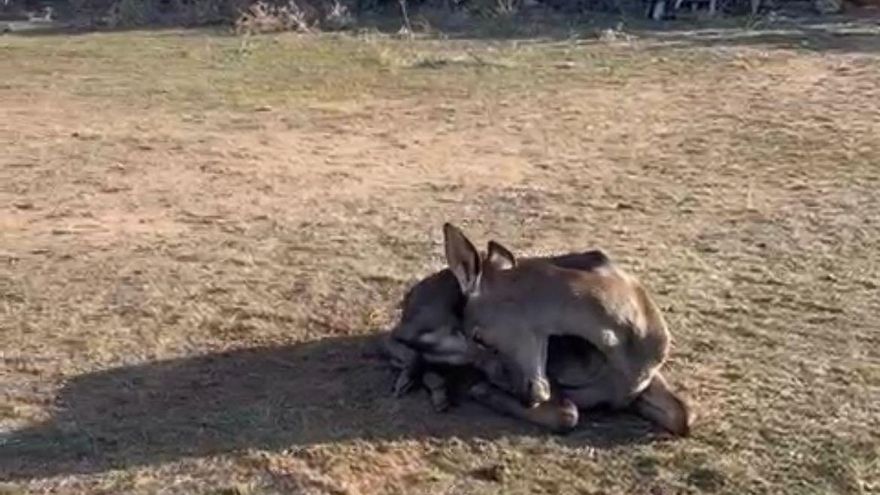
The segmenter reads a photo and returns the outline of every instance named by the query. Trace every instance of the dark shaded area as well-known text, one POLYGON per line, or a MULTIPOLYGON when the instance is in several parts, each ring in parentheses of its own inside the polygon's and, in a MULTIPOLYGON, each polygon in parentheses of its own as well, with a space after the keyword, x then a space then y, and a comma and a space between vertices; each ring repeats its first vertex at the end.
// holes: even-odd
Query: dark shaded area
MULTIPOLYGON (((802 15, 794 17, 781 17, 776 20, 757 19, 752 23, 743 17, 708 20, 683 20, 655 22, 637 17, 627 16, 620 35, 623 40, 627 35, 656 47, 726 47, 749 46, 829 52, 874 54, 880 52, 880 9, 852 9, 850 14, 832 16, 802 15)), ((529 15, 525 14, 503 19, 470 19, 465 22, 449 20, 435 11, 425 16, 431 26, 449 39, 466 40, 597 41, 603 31, 617 29, 624 19, 619 15, 597 13, 580 16, 565 15, 548 11, 529 15)), ((19 36, 50 36, 122 31, 145 28, 76 27, 68 23, 60 22, 52 25, 35 25, 25 29, 15 29, 5 34, 19 36)), ((401 20, 393 11, 385 14, 366 14, 358 16, 353 31, 364 30, 391 33, 400 29, 401 20)), ((197 32, 208 32, 220 36, 234 35, 229 25, 216 25, 212 27, 201 26, 197 32)), ((147 28, 155 32, 169 31, 169 35, 180 35, 180 25, 164 25, 147 28)), ((416 10, 411 16, 418 19, 420 15, 416 10)), ((0 29, 5 23, 0 19, 0 29)))
MULTIPOLYGON (((277 449, 334 441, 438 437, 481 438, 490 439, 509 434, 550 435, 545 430, 499 415, 472 403, 464 403, 443 414, 434 412, 422 390, 399 400, 390 396, 394 373, 377 351, 375 337, 336 337, 283 347, 254 348, 154 362, 81 375, 66 382, 57 399, 58 412, 51 422, 0 437, 0 481, 68 474, 99 472, 114 468, 164 463, 188 456, 205 456, 250 448, 277 449)), ((650 441, 656 437, 648 423, 628 414, 597 414, 582 414, 583 425, 560 441, 598 446, 650 441)))
POLYGON ((752 29, 699 27, 694 29, 651 31, 644 34, 647 38, 669 44, 675 47, 726 47, 751 46, 784 49, 797 49, 821 52, 832 52, 874 54, 880 52, 880 11, 867 11, 871 14, 858 17, 813 17, 789 20, 752 29))

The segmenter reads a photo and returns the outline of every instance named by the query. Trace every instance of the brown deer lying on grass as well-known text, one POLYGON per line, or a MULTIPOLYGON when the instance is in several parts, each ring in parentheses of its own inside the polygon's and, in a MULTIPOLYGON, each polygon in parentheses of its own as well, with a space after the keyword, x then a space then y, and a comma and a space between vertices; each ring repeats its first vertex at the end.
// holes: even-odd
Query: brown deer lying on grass
MULTIPOLYGON (((419 382, 428 389, 432 403, 437 410, 446 410, 450 405, 450 393, 463 394, 500 412, 532 422, 556 431, 565 431, 576 426, 578 413, 575 405, 557 394, 556 399, 534 408, 526 407, 506 391, 512 390, 514 381, 493 351, 482 347, 466 338, 462 331, 462 318, 466 300, 451 269, 444 269, 421 280, 410 289, 403 299, 401 321, 390 333, 384 343, 386 352, 395 367, 401 370, 394 386, 395 395, 400 396, 409 391, 419 382)), ((592 349, 582 343, 578 345, 558 339, 550 342, 551 366, 557 375, 588 374, 592 349)), ((598 250, 546 258, 550 263, 571 268, 588 270, 603 263, 606 257, 598 250)))
POLYGON ((402 370, 395 385, 395 394, 405 393, 419 380, 430 390, 432 402, 439 410, 449 406, 449 389, 462 390, 465 395, 498 411, 561 432, 575 427, 578 419, 577 409, 604 405, 618 409, 630 406, 639 414, 676 435, 687 435, 693 418, 687 403, 670 390, 659 371, 668 351, 669 337, 664 321, 642 286, 615 266, 600 250, 553 257, 516 259, 508 250, 492 240, 486 253, 481 255, 459 229, 447 223, 444 227, 445 248, 449 267, 424 279, 411 289, 404 299, 402 320, 386 341, 386 349, 394 364, 402 370))

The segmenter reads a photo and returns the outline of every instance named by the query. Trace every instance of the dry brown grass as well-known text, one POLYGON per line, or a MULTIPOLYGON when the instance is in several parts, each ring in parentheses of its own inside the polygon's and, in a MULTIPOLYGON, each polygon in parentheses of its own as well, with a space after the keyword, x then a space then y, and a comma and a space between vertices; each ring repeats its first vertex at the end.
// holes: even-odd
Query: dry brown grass
POLYGON ((880 64, 874 56, 746 48, 720 50, 620 44, 363 41, 284 35, 243 40, 204 32, 132 33, 0 39, 0 353, 0 479, 3 493, 697 493, 876 493, 880 488, 880 306, 878 300, 880 225, 880 64), (691 440, 659 440, 636 417, 595 415, 569 437, 553 437, 471 406, 435 415, 423 396, 392 400, 390 371, 370 350, 370 337, 388 325, 406 283, 440 266, 439 227, 444 220, 458 221, 477 238, 495 237, 524 253, 602 246, 650 285, 667 314, 676 340, 668 375, 696 401, 700 418, 691 440))

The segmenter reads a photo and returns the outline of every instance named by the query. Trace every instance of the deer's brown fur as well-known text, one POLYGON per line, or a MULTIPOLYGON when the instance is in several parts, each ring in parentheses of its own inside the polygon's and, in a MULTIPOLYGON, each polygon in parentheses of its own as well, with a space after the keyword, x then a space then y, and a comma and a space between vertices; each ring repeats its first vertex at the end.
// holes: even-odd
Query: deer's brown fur
POLYGON ((686 402, 671 391, 659 371, 669 352, 670 336, 662 315, 641 283, 606 258, 587 269, 558 266, 544 259, 516 259, 511 252, 496 242, 490 242, 486 253, 482 255, 456 226, 444 224, 445 251, 449 268, 455 276, 465 300, 462 326, 468 338, 498 352, 498 357, 513 378, 513 392, 526 407, 550 400, 551 388, 547 373, 549 337, 555 335, 581 338, 596 350, 601 365, 574 387, 565 387, 562 393, 582 409, 605 405, 614 408, 634 407, 641 414, 676 434, 688 435, 693 416, 686 402))

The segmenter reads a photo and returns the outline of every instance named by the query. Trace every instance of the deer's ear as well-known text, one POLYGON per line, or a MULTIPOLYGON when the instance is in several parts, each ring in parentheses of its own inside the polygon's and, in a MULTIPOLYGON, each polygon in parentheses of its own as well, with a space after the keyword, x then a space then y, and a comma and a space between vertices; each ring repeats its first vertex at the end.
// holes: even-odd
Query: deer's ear
POLYGON ((472 296, 478 294, 482 272, 481 258, 473 244, 467 238, 460 229, 449 223, 444 223, 443 228, 445 253, 448 266, 456 278, 463 293, 467 296, 472 296))
POLYGON ((487 253, 487 260, 496 270, 506 270, 514 268, 517 262, 511 251, 493 240, 488 242, 487 253))

